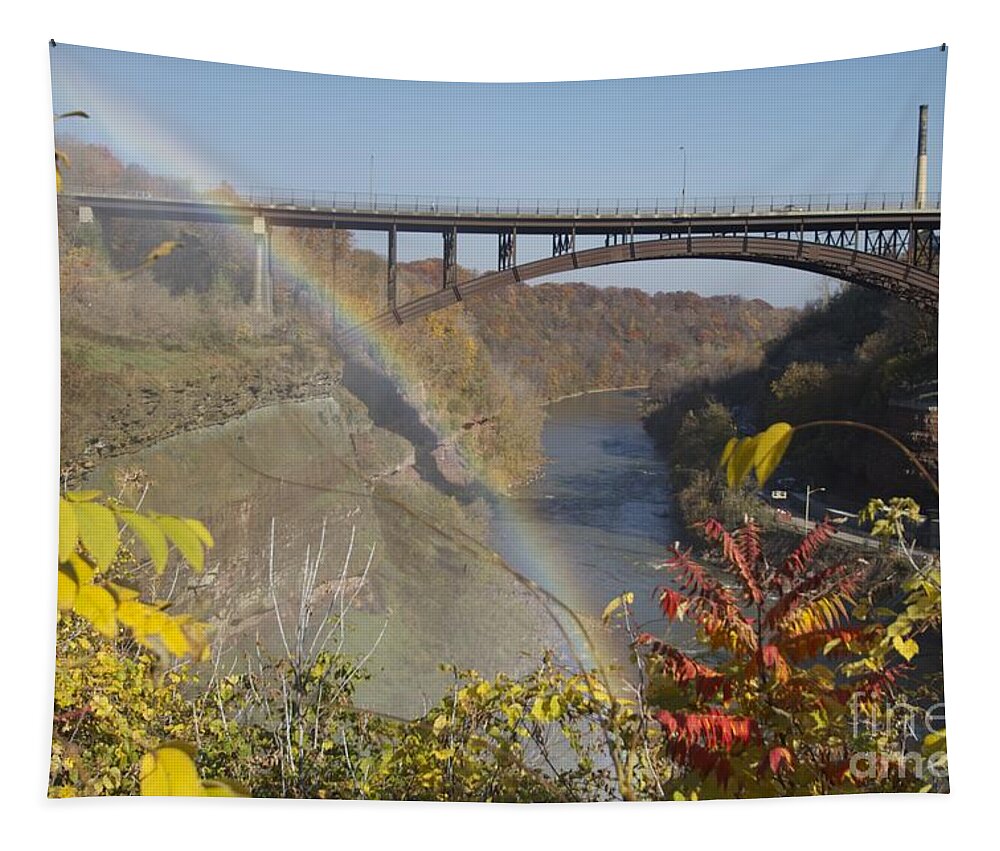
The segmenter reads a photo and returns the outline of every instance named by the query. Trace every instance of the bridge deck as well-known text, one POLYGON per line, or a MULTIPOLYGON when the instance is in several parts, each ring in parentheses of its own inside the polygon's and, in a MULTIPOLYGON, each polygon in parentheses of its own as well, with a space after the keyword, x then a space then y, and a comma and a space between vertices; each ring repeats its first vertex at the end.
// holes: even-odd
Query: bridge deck
POLYGON ((628 234, 719 233, 743 231, 785 233, 804 230, 880 230, 912 226, 919 229, 937 229, 940 225, 940 208, 917 209, 898 199, 879 196, 863 203, 861 198, 825 196, 800 204, 767 198, 760 202, 723 204, 724 199, 707 209, 693 202, 683 211, 626 205, 581 207, 540 204, 523 209, 510 209, 509 205, 483 206, 419 204, 400 207, 373 199, 361 206, 327 206, 257 201, 225 202, 201 199, 175 199, 104 194, 69 190, 59 198, 114 215, 163 220, 249 224, 261 216, 274 226, 330 228, 386 231, 394 226, 398 232, 485 234, 547 235, 572 232, 582 235, 628 234))
POLYGON ((796 268, 883 290, 936 312, 938 300, 937 258, 939 253, 940 203, 930 208, 915 207, 905 196, 814 196, 758 199, 714 199, 710 208, 696 199, 670 210, 644 204, 537 202, 534 207, 505 204, 416 202, 403 205, 373 196, 359 207, 357 196, 346 209, 334 197, 327 206, 271 196, 223 200, 201 197, 171 198, 67 190, 59 199, 79 205, 82 213, 156 220, 227 223, 252 226, 258 242, 254 301, 263 312, 272 311, 267 257, 270 250, 269 228, 278 227, 382 231, 387 233, 386 310, 354 332, 402 324, 480 292, 572 269, 652 259, 693 258, 736 260, 796 268), (397 304, 397 235, 402 232, 443 234, 442 288, 405 304, 397 304), (457 234, 490 234, 498 237, 498 270, 461 284, 457 281, 457 234), (516 236, 552 236, 552 258, 518 264, 516 236), (604 249, 578 245, 576 237, 605 237, 604 249))

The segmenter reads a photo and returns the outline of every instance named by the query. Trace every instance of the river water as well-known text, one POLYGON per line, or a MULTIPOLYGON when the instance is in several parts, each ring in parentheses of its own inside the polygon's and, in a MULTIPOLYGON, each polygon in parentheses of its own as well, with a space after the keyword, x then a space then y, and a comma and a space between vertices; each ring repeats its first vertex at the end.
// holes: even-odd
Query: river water
POLYGON ((542 477, 497 503, 492 525, 492 544, 510 563, 581 616, 593 642, 597 644, 597 659, 590 653, 590 662, 625 664, 624 635, 601 628, 600 616, 609 601, 627 591, 634 595, 634 612, 639 625, 649 627, 659 621, 654 592, 664 575, 653 567, 665 559, 667 546, 679 537, 665 464, 642 425, 639 414, 640 391, 613 391, 587 394, 549 404, 543 435, 543 448, 548 461, 542 477))
MULTIPOLYGON (((434 435, 414 416, 384 413, 402 403, 373 374, 345 373, 345 386, 368 401, 367 410, 350 396, 273 405, 221 425, 179 435, 99 469, 89 483, 114 493, 120 489, 122 470, 140 470, 150 484, 145 507, 205 520, 217 540, 205 575, 162 576, 157 594, 168 592, 178 605, 213 623, 228 659, 236 660, 260 641, 271 653, 281 653, 274 601, 288 630, 299 609, 302 568, 307 552, 314 556, 325 523, 326 539, 317 585, 329 589, 348 562, 347 576, 359 578, 374 547, 371 568, 349 616, 342 649, 356 657, 370 652, 371 679, 358 685, 357 703, 408 717, 420 714, 450 686, 440 662, 491 674, 501 669, 516 674, 532 670, 546 647, 563 659, 622 666, 627 662, 625 633, 601 627, 600 614, 609 600, 625 591, 634 592, 637 620, 662 632, 653 593, 663 576, 654 569, 681 528, 673 516, 665 465, 641 426, 638 391, 594 393, 550 404, 543 437, 548 462, 543 476, 510 496, 494 496, 475 488, 449 494, 427 465, 434 435), (562 613, 560 631, 537 598, 509 574, 513 570, 577 613, 577 623, 562 613), (269 578, 273 570, 276 594, 271 599, 269 578)), ((322 609, 325 598, 316 591, 313 608, 322 609)))

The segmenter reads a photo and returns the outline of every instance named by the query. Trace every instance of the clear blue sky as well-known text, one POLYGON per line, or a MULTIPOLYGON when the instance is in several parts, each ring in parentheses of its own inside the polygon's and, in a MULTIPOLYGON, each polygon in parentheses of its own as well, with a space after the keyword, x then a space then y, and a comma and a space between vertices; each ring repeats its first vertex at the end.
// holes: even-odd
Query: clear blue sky
MULTIPOLYGON (((59 44, 52 52, 54 111, 85 109, 93 118, 72 123, 73 135, 110 146, 123 160, 208 185, 226 180, 235 185, 368 192, 370 156, 375 154, 375 192, 523 198, 675 198, 681 191, 684 145, 687 161, 687 197, 752 193, 913 192, 918 105, 929 104, 929 191, 939 192, 946 53, 936 48, 839 62, 685 76, 537 84, 428 83, 329 76, 182 60, 59 44)), ((721 262, 671 261, 573 273, 562 278, 655 289, 691 289, 704 293, 733 292, 793 305, 817 296, 816 278, 792 271, 721 262)), ((460 263, 482 269, 493 268, 497 255, 492 240, 460 239, 460 263)), ((414 236, 401 239, 401 260, 438 254, 440 239, 414 236)), ((547 244, 519 246, 519 260, 544 255, 547 244)), ((358 243, 380 249, 381 239, 369 234, 358 243)))

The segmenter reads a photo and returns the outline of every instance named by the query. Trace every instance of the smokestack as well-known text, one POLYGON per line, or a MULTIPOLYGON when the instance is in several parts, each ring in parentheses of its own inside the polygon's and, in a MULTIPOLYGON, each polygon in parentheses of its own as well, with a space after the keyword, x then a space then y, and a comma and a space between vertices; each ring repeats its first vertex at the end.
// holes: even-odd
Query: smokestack
POLYGON ((919 116, 918 145, 915 195, 914 199, 916 209, 922 209, 926 207, 927 185, 927 139, 928 105, 920 105, 919 116))

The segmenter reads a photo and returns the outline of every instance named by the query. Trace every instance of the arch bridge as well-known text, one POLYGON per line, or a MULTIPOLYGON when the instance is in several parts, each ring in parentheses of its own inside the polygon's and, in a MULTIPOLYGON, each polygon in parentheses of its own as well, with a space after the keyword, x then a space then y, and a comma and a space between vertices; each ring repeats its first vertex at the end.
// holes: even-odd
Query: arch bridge
POLYGON ((799 269, 886 291, 931 312, 937 312, 940 238, 940 199, 889 194, 839 194, 691 199, 670 203, 655 201, 516 201, 344 195, 324 197, 254 190, 224 201, 202 197, 170 198, 69 190, 59 197, 78 206, 81 221, 93 221, 94 214, 163 220, 241 224, 252 228, 258 242, 254 298, 261 312, 271 312, 270 233, 274 227, 301 227, 383 231, 386 235, 387 272, 383 312, 346 333, 347 338, 409 322, 464 299, 507 286, 571 270, 657 259, 699 259, 732 260, 799 269), (400 233, 440 233, 442 240, 442 275, 439 289, 402 304, 397 301, 397 241, 400 233), (458 238, 464 234, 493 235, 497 240, 497 270, 458 282, 458 238), (518 237, 551 237, 551 257, 518 263, 518 237), (577 247, 578 239, 598 242, 596 247, 577 247))

